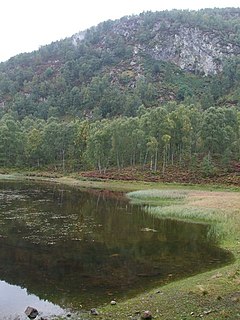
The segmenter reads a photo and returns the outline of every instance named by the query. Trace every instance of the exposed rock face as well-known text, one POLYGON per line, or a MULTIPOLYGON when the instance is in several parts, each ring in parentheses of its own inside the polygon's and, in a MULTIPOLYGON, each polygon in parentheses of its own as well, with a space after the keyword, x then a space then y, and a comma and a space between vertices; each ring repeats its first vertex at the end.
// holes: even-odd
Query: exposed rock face
MULTIPOLYGON (((233 29, 225 31, 221 26, 228 19, 240 20, 240 11, 237 10, 226 12, 221 21, 215 28, 207 27, 203 23, 198 25, 196 18, 192 22, 187 13, 182 16, 182 22, 176 21, 172 18, 162 15, 156 16, 154 20, 148 21, 145 15, 126 17, 116 21, 108 21, 104 26, 104 23, 96 28, 98 40, 95 44, 99 50, 106 50, 109 52, 113 50, 113 46, 121 39, 122 45, 132 49, 133 63, 138 65, 137 59, 143 54, 148 54, 154 59, 172 62, 184 70, 205 75, 214 74, 222 71, 224 60, 240 54, 240 43, 235 36, 237 31, 233 29)), ((73 41, 80 40, 83 38, 82 33, 73 37, 73 41)), ((211 19, 210 14, 207 19, 211 19)), ((217 17, 213 16, 212 19, 217 17)))
POLYGON ((239 47, 235 46, 229 42, 222 42, 220 36, 210 32, 205 32, 197 28, 182 26, 177 30, 172 30, 169 26, 169 32, 161 33, 157 33, 154 39, 155 45, 151 48, 144 48, 154 59, 169 61, 173 62, 184 70, 195 72, 200 72, 206 74, 214 74, 222 70, 222 59, 230 57, 235 53, 239 54, 240 52, 239 47))

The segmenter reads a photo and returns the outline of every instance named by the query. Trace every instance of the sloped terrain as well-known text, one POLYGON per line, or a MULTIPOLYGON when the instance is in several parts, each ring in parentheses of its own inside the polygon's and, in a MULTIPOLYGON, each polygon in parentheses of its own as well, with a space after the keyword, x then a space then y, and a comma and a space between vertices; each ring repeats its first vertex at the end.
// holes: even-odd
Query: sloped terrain
POLYGON ((170 101, 199 104, 205 108, 216 105, 238 105, 239 97, 239 81, 240 27, 239 23, 240 9, 209 9, 197 11, 179 11, 175 10, 152 13, 148 12, 135 16, 124 17, 120 20, 103 22, 97 26, 68 38, 40 48, 39 50, 28 54, 21 54, 0 65, 0 114, 12 111, 16 112, 19 119, 29 116, 46 119, 52 116, 64 118, 75 117, 96 119, 121 115, 134 116, 141 105, 148 107, 156 107, 170 101))

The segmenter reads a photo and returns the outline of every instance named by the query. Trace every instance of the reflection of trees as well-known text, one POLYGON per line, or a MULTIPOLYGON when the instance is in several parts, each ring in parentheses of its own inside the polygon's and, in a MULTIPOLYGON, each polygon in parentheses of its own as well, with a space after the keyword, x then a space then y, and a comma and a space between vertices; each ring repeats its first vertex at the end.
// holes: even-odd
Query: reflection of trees
POLYGON ((138 207, 131 206, 125 201, 110 198, 100 194, 94 196, 84 192, 62 191, 55 187, 39 188, 36 192, 29 188, 21 186, 20 194, 28 193, 28 197, 21 197, 3 205, 0 216, 1 234, 6 237, 0 238, 0 277, 10 283, 21 285, 37 295, 59 304, 63 295, 67 301, 76 300, 82 302, 95 294, 95 299, 99 299, 95 293, 97 291, 102 297, 102 292, 109 291, 126 292, 133 288, 149 287, 155 280, 164 282, 170 272, 177 277, 208 268, 214 259, 219 263, 226 261, 228 257, 224 252, 217 249, 206 241, 208 226, 165 220, 160 220, 148 215, 138 207), (147 227, 158 231, 156 232, 144 232, 140 230, 147 227))

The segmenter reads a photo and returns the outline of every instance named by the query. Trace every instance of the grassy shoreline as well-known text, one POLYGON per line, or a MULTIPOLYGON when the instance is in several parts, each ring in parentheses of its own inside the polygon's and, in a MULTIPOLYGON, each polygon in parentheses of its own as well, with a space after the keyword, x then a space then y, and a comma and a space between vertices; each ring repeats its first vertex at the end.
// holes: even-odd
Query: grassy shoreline
POLYGON ((99 308, 99 319, 139 319, 144 310, 150 310, 154 319, 161 319, 165 320, 202 318, 211 319, 240 319, 240 192, 240 188, 233 188, 234 193, 230 187, 208 185, 200 186, 143 182, 128 181, 99 180, 77 179, 70 177, 41 177, 13 174, 11 175, 0 175, 0 180, 27 180, 68 185, 79 189, 90 188, 126 192, 144 190, 151 190, 151 192, 138 195, 138 201, 142 201, 146 204, 151 204, 154 199, 154 209, 150 214, 169 217, 176 219, 183 219, 198 222, 204 220, 209 223, 218 223, 219 232, 225 235, 221 238, 220 246, 234 254, 235 260, 231 265, 176 281, 143 293, 132 299, 112 305, 106 305, 99 308), (170 191, 169 196, 181 194, 180 201, 170 201, 167 206, 167 216, 165 211, 161 210, 162 206, 161 191, 166 199, 166 192, 170 191), (183 212, 191 212, 188 216, 183 215, 183 212), (155 193, 150 189, 158 190, 159 194, 155 193))

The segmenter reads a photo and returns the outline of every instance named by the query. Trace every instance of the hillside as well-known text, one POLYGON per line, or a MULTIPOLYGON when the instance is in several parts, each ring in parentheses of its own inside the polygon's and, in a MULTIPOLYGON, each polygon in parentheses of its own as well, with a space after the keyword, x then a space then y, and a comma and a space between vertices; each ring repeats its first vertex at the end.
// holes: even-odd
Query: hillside
POLYGON ((62 171, 93 170, 98 169, 101 173, 110 168, 122 169, 130 166, 165 174, 170 166, 185 167, 189 166, 206 178, 231 172, 238 175, 236 185, 239 179, 240 135, 240 9, 228 8, 226 9, 206 9, 198 11, 180 11, 146 12, 136 16, 128 16, 115 21, 107 21, 65 39, 40 48, 38 51, 18 55, 0 64, 0 167, 43 168, 51 168, 62 171))
POLYGON ((240 73, 239 63, 240 47, 240 9, 208 9, 197 11, 166 11, 153 13, 149 12, 134 16, 124 17, 120 20, 103 22, 97 26, 68 38, 40 48, 39 50, 28 54, 21 54, 0 65, 0 99, 1 115, 12 110, 17 113, 19 119, 23 119, 27 115, 31 115, 37 118, 47 119, 52 116, 61 117, 89 117, 96 119, 121 115, 136 116, 139 106, 152 107, 162 105, 169 101, 177 101, 177 103, 200 104, 203 109, 217 105, 238 105, 240 73))

